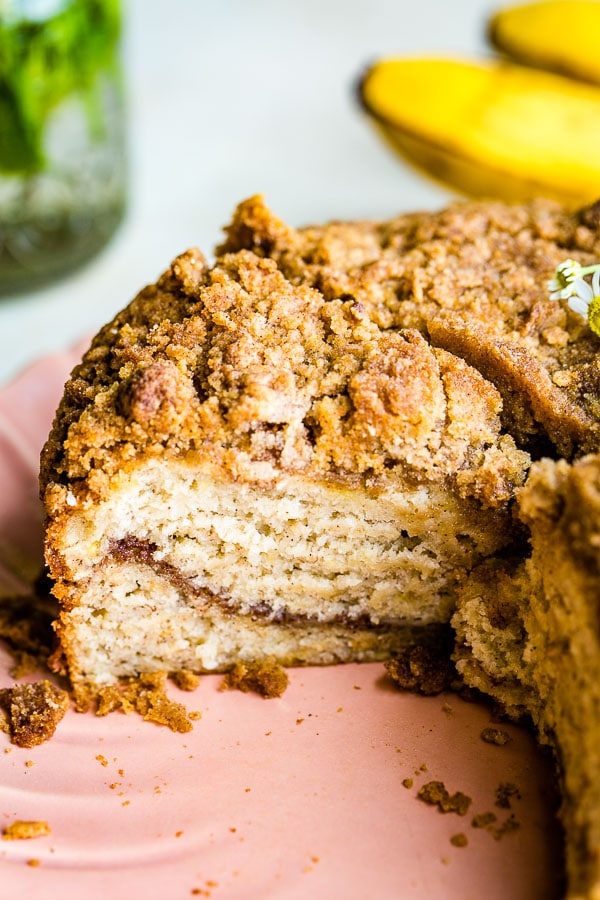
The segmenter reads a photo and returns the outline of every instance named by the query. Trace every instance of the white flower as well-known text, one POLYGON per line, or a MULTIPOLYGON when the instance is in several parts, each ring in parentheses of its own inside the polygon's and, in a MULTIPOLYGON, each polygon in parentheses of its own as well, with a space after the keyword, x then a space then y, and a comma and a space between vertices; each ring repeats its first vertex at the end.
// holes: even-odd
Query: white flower
POLYGON ((568 305, 570 309, 587 319, 590 305, 594 299, 600 297, 600 269, 597 269, 592 276, 592 281, 591 285, 582 278, 577 278, 570 284, 571 294, 568 300, 568 305))
POLYGON ((551 280, 547 282, 547 287, 550 293, 550 300, 567 299, 573 294, 573 285, 575 281, 582 281, 583 270, 581 264, 572 259, 567 259, 557 266, 555 273, 555 277, 551 280))

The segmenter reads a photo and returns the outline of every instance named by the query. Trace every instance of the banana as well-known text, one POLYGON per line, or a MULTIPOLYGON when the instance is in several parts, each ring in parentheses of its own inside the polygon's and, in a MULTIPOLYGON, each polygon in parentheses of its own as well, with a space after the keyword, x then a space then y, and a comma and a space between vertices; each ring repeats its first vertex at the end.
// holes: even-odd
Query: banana
POLYGON ((488 38, 493 46, 516 61, 529 66, 545 69, 588 82, 600 85, 600 56, 599 51, 600 29, 600 2, 596 0, 543 0, 539 2, 500 9, 491 19, 488 25, 488 38))
POLYGON ((436 58, 400 58, 379 61, 366 71, 358 90, 363 106, 393 148, 417 168, 453 189, 473 197, 523 201, 539 196, 553 197, 572 207, 596 200, 600 195, 600 88, 574 81, 555 74, 497 61, 476 62, 436 58))

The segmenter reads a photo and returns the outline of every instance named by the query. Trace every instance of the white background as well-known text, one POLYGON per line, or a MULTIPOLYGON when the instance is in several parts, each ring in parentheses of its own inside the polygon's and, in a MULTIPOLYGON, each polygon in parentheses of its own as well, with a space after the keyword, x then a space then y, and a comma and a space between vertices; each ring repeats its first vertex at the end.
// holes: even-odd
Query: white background
POLYGON ((489 56, 484 23, 498 4, 476 0, 212 0, 126 0, 124 59, 127 80, 130 165, 128 216, 109 246, 84 269, 47 289, 0 301, 0 383, 5 382, 39 356, 67 348, 111 318, 145 284, 156 279, 178 252, 197 244, 209 257, 238 200, 255 193, 263 193, 274 212, 295 226, 337 218, 383 218, 411 208, 441 208, 453 195, 410 170, 382 143, 355 100, 355 83, 366 66, 377 57, 399 55, 489 56))

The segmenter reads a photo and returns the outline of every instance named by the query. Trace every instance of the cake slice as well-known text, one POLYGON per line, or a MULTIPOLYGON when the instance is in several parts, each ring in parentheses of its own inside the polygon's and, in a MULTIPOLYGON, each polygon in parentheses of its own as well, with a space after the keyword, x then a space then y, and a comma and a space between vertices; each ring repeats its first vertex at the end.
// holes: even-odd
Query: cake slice
POLYGON ((239 661, 271 660, 287 665, 385 658, 434 626, 447 625, 454 609, 457 588, 474 566, 512 544, 511 505, 515 487, 523 482, 530 459, 500 427, 501 398, 495 387, 462 359, 428 343, 417 329, 382 328, 355 298, 327 298, 314 286, 290 280, 274 260, 244 249, 223 252, 210 269, 198 251, 187 252, 101 331, 69 381, 42 459, 42 486, 47 518, 46 555, 60 603, 56 665, 66 670, 80 695, 123 677, 161 670, 225 671, 239 661))

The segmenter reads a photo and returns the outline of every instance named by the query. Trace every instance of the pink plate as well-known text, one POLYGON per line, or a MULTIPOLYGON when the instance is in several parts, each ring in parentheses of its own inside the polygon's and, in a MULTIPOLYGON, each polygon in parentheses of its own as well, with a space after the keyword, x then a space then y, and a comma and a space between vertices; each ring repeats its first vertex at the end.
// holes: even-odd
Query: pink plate
MULTIPOLYGON (((51 742, 28 751, 14 746, 0 733, 0 827, 16 819, 48 821, 52 832, 47 837, 0 843, 1 897, 172 900, 197 896, 225 900, 303 900, 308 899, 438 900, 549 900, 559 895, 559 837, 551 813, 552 768, 524 729, 501 725, 513 739, 503 747, 484 743, 479 734, 491 722, 488 708, 447 695, 428 699, 398 692, 385 681, 383 666, 371 664, 291 670, 289 688, 281 699, 265 700, 253 695, 219 691, 220 676, 207 676, 193 695, 172 688, 172 695, 203 714, 191 733, 181 735, 117 712, 105 718, 68 712, 51 742), (416 799, 419 787, 429 780, 442 780, 449 790, 467 793, 473 800, 468 815, 444 814, 416 799), (472 827, 473 814, 495 812, 499 826, 513 813, 520 827, 498 840, 488 831, 472 827), (509 810, 495 806, 496 790, 503 781, 516 784, 520 792, 509 810), (450 838, 465 834, 468 846, 456 846, 450 838)), ((38 455, 69 369, 77 360, 76 352, 41 360, 0 394, 0 597, 22 588, 40 565, 41 530, 36 481, 38 455)), ((0 686, 11 685, 9 652, 0 643, 0 686)))

